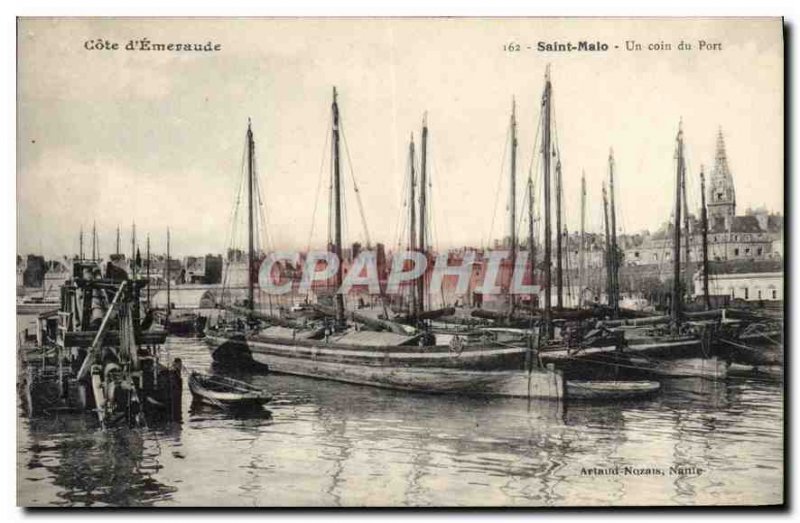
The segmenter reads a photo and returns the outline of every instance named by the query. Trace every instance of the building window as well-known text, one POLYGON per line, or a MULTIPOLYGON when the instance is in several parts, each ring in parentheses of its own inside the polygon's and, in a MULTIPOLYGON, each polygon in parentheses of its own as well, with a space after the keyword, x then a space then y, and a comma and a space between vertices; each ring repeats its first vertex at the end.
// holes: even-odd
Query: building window
POLYGON ((757 249, 757 255, 760 256, 762 255, 762 248, 760 247, 758 248, 757 249))
POLYGON ((734 256, 739 256, 739 248, 735 248, 734 251, 734 256))
POLYGON ((777 290, 773 289, 772 292, 772 299, 775 300, 777 299, 777 290))
POLYGON ((750 236, 749 234, 745 234, 744 237, 744 241, 748 241, 750 240, 750 236))
POLYGON ((745 254, 749 255, 750 253, 750 248, 745 248, 745 254))
POLYGON ((744 290, 744 299, 747 300, 749 299, 749 288, 745 287, 744 290))
POLYGON ((757 293, 758 299, 759 300, 763 299, 762 298, 762 293, 761 289, 758 289, 757 293))

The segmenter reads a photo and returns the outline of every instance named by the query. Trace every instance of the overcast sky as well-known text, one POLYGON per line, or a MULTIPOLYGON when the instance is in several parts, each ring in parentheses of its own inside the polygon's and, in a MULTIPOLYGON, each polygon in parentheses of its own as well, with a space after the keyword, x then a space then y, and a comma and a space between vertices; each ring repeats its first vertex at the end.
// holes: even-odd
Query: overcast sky
MULTIPOLYGON (((477 244, 504 235, 507 177, 501 177, 511 98, 516 96, 519 126, 519 185, 522 189, 532 159, 545 66, 551 63, 558 139, 562 156, 567 226, 575 231, 579 223, 579 174, 587 173, 589 229, 600 231, 600 185, 607 175, 608 148, 614 147, 617 169, 617 199, 622 233, 656 228, 670 216, 674 183, 674 141, 679 119, 683 119, 690 180, 690 207, 699 205, 699 165, 712 169, 717 129, 723 128, 740 211, 762 205, 777 212, 783 210, 783 50, 781 20, 591 20, 531 19, 163 20, 40 19, 20 21, 18 35, 18 252, 77 253, 78 230, 98 224, 101 254, 112 250, 116 225, 123 226, 123 245, 129 245, 130 222, 135 221, 140 235, 150 232, 155 250, 163 250, 166 226, 172 229, 173 253, 222 252, 228 245, 248 116, 252 119, 266 214, 275 248, 305 247, 314 221, 313 247, 323 245, 327 234, 325 182, 314 213, 320 168, 328 159, 327 137, 332 85, 337 85, 348 147, 372 239, 391 244, 397 239, 409 134, 418 140, 422 112, 428 111, 433 185, 434 231, 440 246, 477 244), (156 42, 221 43, 221 51, 213 53, 86 51, 84 41, 99 38, 124 44, 144 37, 156 42), (607 53, 536 53, 537 42, 584 40, 609 43, 607 53), (625 41, 673 43, 673 51, 624 52, 625 41), (699 39, 722 43, 722 51, 680 52, 674 48, 681 39, 696 45, 699 39), (503 45, 514 41, 523 47, 519 53, 503 52, 503 45)), ((363 239, 348 166, 348 240, 363 239)))

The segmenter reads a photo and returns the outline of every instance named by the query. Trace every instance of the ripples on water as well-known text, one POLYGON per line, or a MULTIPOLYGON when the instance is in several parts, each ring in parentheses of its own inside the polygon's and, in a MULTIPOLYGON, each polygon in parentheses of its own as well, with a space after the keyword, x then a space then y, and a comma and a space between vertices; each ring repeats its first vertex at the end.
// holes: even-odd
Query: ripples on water
MULTIPOLYGON (((260 506, 507 506, 681 504, 770 504, 782 501, 783 455, 782 387, 779 383, 740 379, 719 383, 690 379, 665 381, 663 393, 650 400, 613 405, 568 405, 512 399, 418 395, 288 376, 240 376, 271 391, 275 398, 263 415, 234 418, 209 408, 193 409, 188 387, 184 387, 184 423, 139 430, 99 431, 91 416, 63 415, 53 419, 18 419, 18 503, 27 506, 179 505, 260 506), (675 465, 695 466, 705 470, 700 476, 588 476, 581 473, 583 467, 654 467, 666 470, 675 465)), ((168 349, 192 368, 209 371, 211 361, 205 346, 198 340, 169 339, 168 349)))

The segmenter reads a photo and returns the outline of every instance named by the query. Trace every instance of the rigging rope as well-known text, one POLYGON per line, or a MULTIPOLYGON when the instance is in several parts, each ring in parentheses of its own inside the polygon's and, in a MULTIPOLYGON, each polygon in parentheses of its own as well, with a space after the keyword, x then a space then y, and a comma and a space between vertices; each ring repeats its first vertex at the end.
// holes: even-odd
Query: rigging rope
POLYGON ((234 245, 239 216, 239 210, 244 187, 244 181, 246 177, 246 168, 245 164, 247 157, 247 151, 248 147, 247 134, 245 138, 240 167, 239 185, 235 197, 235 202, 231 214, 229 234, 226 244, 228 245, 229 252, 225 253, 225 257, 223 281, 221 300, 221 304, 225 304, 225 294, 226 290, 230 291, 230 267, 232 260, 228 259, 234 255, 237 247, 234 245))
POLYGON ((433 192, 432 188, 433 174, 435 167, 433 156, 429 154, 428 158, 430 161, 431 168, 428 174, 428 193, 427 204, 429 212, 425 213, 430 217, 426 233, 430 235, 426 240, 426 245, 428 245, 430 250, 439 251, 440 246, 439 241, 440 237, 438 227, 438 220, 435 216, 433 203, 433 192))
POLYGON ((503 152, 497 186, 495 196, 491 221, 486 241, 485 243, 482 239, 481 244, 490 248, 491 248, 490 242, 492 238, 494 223, 496 218, 497 208, 499 197, 500 189, 502 185, 503 176, 505 171, 506 158, 509 147, 508 147, 510 139, 510 128, 507 128, 506 132, 503 152))
POLYGON ((314 230, 315 230, 316 218, 320 193, 321 191, 325 161, 325 151, 327 148, 331 133, 330 126, 327 126, 326 131, 318 176, 318 181, 316 190, 312 215, 311 225, 306 246, 306 252, 310 251, 314 230))
POLYGON ((397 222, 395 243, 396 249, 400 249, 402 243, 407 231, 407 227, 411 227, 408 223, 408 193, 410 188, 411 178, 411 165, 407 155, 405 155, 406 159, 405 166, 405 172, 403 185, 403 189, 401 193, 401 199, 400 216, 397 222))
POLYGON ((371 248, 371 241, 360 193, 355 177, 351 158, 344 128, 344 124, 340 120, 340 127, 348 163, 348 165, 358 206, 365 237, 367 250, 371 248))

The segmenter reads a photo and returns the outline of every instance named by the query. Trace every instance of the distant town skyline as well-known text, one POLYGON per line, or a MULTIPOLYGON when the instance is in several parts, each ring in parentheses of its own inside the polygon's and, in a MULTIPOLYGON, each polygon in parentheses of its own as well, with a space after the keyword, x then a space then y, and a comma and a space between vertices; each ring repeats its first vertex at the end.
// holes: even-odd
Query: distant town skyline
MULTIPOLYGON (((96 220, 101 254, 114 252, 117 225, 122 229, 122 253, 130 252, 130 223, 136 222, 140 248, 149 232, 153 252, 164 252, 168 226, 175 256, 225 252, 231 243, 231 215, 240 178, 247 118, 253 119, 258 167, 272 247, 296 249, 326 244, 327 166, 331 86, 338 85, 346 143, 372 241, 392 248, 399 236, 408 140, 412 132, 417 143, 423 111, 429 112, 433 230, 438 247, 484 246, 506 235, 507 185, 504 147, 512 96, 516 99, 519 134, 518 204, 520 208, 533 151, 545 66, 551 65, 559 146, 563 162, 566 223, 571 232, 579 229, 579 179, 585 171, 588 185, 587 231, 600 232, 600 185, 606 177, 609 148, 615 152, 619 232, 655 231, 669 219, 674 191, 674 137, 682 119, 688 160, 689 208, 693 214, 699 205, 699 171, 712 169, 718 128, 724 131, 730 168, 737 187, 737 213, 760 206, 783 213, 783 45, 773 27, 780 19, 725 19, 623 20, 552 24, 536 19, 217 20, 20 19, 18 42, 17 250, 20 254, 41 252, 51 257, 77 253, 81 225, 87 239, 96 220), (674 40, 677 33, 689 42, 701 38, 723 42, 723 51, 702 53, 504 53, 503 44, 590 38, 608 42, 674 40), (84 42, 98 37, 122 43, 146 37, 155 42, 219 42, 221 50, 207 55, 86 50, 84 42)), ((364 240, 350 169, 346 161, 348 243, 364 240)))

